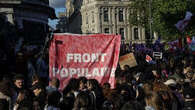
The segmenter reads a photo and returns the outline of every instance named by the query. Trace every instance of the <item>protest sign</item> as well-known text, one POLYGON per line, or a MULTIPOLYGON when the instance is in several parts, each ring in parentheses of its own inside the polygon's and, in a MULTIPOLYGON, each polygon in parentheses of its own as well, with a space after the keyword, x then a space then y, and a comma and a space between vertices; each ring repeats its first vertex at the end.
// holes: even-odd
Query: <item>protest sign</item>
POLYGON ((54 34, 53 39, 51 42, 49 50, 49 69, 50 75, 49 73, 50 78, 56 77, 59 78, 60 82, 60 89, 62 89, 67 85, 70 78, 77 78, 83 76, 84 76, 90 79, 96 79, 102 84, 108 81, 111 85, 111 87, 114 87, 115 79, 115 72, 117 65, 119 57, 120 49, 120 35, 111 35, 105 34, 88 35, 66 34, 54 34))
POLYGON ((186 12, 186 15, 184 19, 177 22, 177 24, 175 24, 176 28, 181 32, 183 32, 185 28, 189 23, 189 21, 192 19, 190 18, 194 15, 190 12, 186 12))
POLYGON ((120 57, 119 62, 121 69, 124 70, 124 66, 127 65, 130 67, 134 67, 137 66, 137 63, 133 53, 128 53, 130 54, 127 54, 123 56, 120 57))
POLYGON ((153 57, 156 59, 162 59, 163 54, 161 53, 163 52, 153 52, 153 57))

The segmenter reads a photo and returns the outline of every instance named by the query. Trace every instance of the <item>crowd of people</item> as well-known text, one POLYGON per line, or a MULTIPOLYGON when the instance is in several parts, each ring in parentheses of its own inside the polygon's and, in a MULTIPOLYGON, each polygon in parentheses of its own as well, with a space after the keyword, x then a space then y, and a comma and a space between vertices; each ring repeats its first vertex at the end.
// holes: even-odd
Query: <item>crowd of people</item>
POLYGON ((0 75, 0 110, 195 110, 195 56, 188 50, 182 49, 178 49, 171 51, 164 50, 161 46, 151 49, 147 49, 142 45, 138 46, 132 45, 132 49, 130 45, 122 45, 121 54, 122 55, 132 52, 134 53, 138 66, 131 68, 126 65, 124 70, 121 70, 119 65, 115 73, 116 79, 115 88, 111 88, 108 82, 102 85, 95 79, 87 79, 86 77, 72 78, 63 90, 59 90, 60 82, 57 78, 49 79, 48 66, 48 57, 47 55, 30 58, 28 56, 28 60, 25 60, 24 53, 20 51, 15 54, 15 67, 3 68, 4 69, 13 69, 15 73, 14 74, 10 73, 10 74, 5 73, 0 75), (148 55, 152 56, 152 51, 161 51, 163 54, 163 58, 159 59, 152 58, 156 63, 150 64, 145 61, 145 56, 148 55))

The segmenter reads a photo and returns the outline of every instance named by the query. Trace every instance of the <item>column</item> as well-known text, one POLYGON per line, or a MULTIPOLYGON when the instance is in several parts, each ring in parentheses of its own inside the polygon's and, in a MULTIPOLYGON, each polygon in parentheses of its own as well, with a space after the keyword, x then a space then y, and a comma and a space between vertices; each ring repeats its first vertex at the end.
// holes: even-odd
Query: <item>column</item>
POLYGON ((116 33, 115 28, 115 7, 112 7, 112 28, 113 26, 112 31, 114 35, 116 33))

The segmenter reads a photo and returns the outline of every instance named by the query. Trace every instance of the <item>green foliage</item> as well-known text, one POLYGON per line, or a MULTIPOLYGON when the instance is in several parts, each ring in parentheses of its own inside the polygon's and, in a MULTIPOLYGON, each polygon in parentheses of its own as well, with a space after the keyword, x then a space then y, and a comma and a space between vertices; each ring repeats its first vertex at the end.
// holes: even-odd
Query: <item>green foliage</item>
MULTIPOLYGON (((152 9, 152 30, 156 32, 163 37, 164 40, 173 40, 179 37, 180 36, 182 36, 182 33, 178 31, 175 25, 178 21, 184 19, 185 17, 186 11, 189 11, 195 14, 195 2, 192 1, 194 0, 150 0, 152 1, 151 5, 152 9)), ((131 7, 135 10, 130 18, 131 21, 130 22, 135 25, 140 25, 145 27, 147 32, 149 24, 149 0, 136 0, 132 3, 131 7), (139 18, 137 17, 138 13, 137 12, 141 13, 142 11, 143 13, 140 17, 144 19, 135 20, 139 18)), ((186 28, 184 34, 193 35, 195 35, 195 21, 193 17, 192 19, 186 28)))
POLYGON ((130 20, 131 24, 136 25, 137 25, 141 26, 146 27, 148 23, 149 14, 148 5, 148 0, 136 0, 132 2, 130 6, 132 10, 131 14, 130 15, 130 20))

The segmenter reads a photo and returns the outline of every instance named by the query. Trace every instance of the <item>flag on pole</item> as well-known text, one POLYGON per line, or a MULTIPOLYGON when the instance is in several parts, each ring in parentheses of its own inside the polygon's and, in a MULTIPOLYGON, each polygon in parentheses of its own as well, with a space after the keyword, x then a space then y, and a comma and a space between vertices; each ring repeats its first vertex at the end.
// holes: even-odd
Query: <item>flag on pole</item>
POLYGON ((189 45, 192 41, 190 37, 190 36, 187 35, 186 38, 187 36, 186 40, 187 38, 187 42, 189 45))
POLYGON ((152 58, 148 55, 146 55, 146 62, 148 62, 150 64, 156 64, 156 62, 152 60, 152 58))
POLYGON ((188 24, 191 19, 192 15, 192 13, 190 12, 186 12, 186 15, 184 19, 177 22, 177 24, 175 24, 176 28, 181 32, 183 32, 185 28, 188 24))

